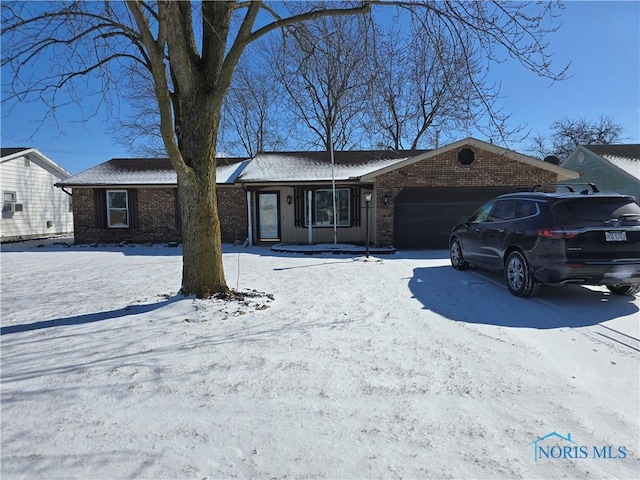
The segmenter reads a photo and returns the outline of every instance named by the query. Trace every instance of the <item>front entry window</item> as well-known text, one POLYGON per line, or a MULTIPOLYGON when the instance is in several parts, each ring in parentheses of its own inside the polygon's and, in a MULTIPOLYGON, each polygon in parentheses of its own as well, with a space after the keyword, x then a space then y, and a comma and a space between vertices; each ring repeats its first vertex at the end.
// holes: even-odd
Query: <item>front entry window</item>
MULTIPOLYGON (((329 189, 315 190, 314 201, 314 212, 315 220, 313 226, 331 226, 334 224, 333 207, 333 190, 329 189)), ((336 189, 336 202, 338 214, 336 225, 343 226, 350 226, 350 200, 349 189, 336 189)), ((307 212, 306 198, 305 196, 305 212, 307 212)), ((305 218, 305 222, 308 226, 308 218, 305 218)))

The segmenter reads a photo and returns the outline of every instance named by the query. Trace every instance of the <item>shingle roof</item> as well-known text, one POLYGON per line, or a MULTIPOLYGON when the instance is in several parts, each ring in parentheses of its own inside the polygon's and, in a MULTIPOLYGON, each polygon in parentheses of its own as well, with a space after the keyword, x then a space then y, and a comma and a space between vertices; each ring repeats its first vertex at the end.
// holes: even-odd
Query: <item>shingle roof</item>
POLYGON ((640 180, 640 144, 621 144, 619 145, 585 145, 584 147, 605 159, 634 177, 640 180))
MULTIPOLYGON (((577 178, 577 173, 472 138, 468 138, 436 150, 414 150, 398 151, 392 150, 340 151, 334 152, 334 161, 333 176, 330 152, 325 151, 303 152, 269 152, 256 155, 253 159, 218 158, 217 184, 244 183, 292 182, 327 182, 334 178, 338 181, 356 180, 371 181, 375 176, 416 162, 451 149, 466 145, 474 146, 496 152, 543 169, 551 170, 564 178, 577 178)), ((177 185, 177 176, 168 159, 113 159, 82 172, 58 184, 59 186, 154 185, 177 185)))
MULTIPOLYGON (((59 186, 90 186, 113 185, 177 185, 177 175, 168 158, 120 158, 110 160, 82 172, 58 183, 59 186)), ((219 158, 216 175, 218 184, 233 183, 237 175, 239 168, 243 165, 244 159, 219 158)))
MULTIPOLYGON (((302 182, 325 181, 332 179, 331 153, 324 151, 318 152, 279 152, 257 154, 251 161, 240 175, 239 180, 243 182, 302 182)), ((378 170, 395 164, 424 152, 424 150, 412 151, 378 150, 374 151, 340 151, 334 152, 334 176, 337 181, 355 179, 378 170)))

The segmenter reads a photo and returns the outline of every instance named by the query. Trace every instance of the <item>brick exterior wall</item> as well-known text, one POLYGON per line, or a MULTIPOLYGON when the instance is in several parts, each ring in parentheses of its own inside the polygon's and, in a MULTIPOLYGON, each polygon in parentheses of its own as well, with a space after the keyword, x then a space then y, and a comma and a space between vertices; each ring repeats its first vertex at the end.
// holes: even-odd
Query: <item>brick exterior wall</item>
POLYGON ((248 214, 246 202, 246 193, 243 187, 238 185, 225 185, 223 186, 218 186, 218 204, 221 227, 221 235, 223 243, 231 243, 239 241, 244 241, 248 235, 248 214))
POLYGON ((436 187, 480 187, 532 185, 540 183, 557 183, 557 177, 555 173, 471 146, 463 146, 458 149, 449 151, 377 177, 376 182, 377 199, 376 240, 377 245, 393 245, 394 211, 394 199, 403 188, 436 187), (458 152, 465 148, 469 148, 475 153, 475 160, 469 165, 462 165, 458 160, 458 152), (383 202, 384 193, 388 195, 389 199, 387 206, 383 202))
MULTIPOLYGON (((456 150, 452 150, 376 177, 376 234, 375 243, 379 245, 393 245, 394 198, 405 188, 446 187, 486 187, 531 185, 539 183, 556 183, 558 177, 552 172, 530 165, 472 146, 463 146, 456 150), (465 148, 471 149, 476 156, 471 165, 462 165, 458 160, 458 152, 465 148), (386 193, 389 198, 388 204, 384 206, 383 197, 386 193)), ((176 225, 174 188, 137 188, 137 227, 122 229, 98 228, 97 223, 94 189, 73 187, 74 230, 76 243, 136 243, 181 241, 181 231, 176 225)), ((244 188, 239 185, 218 185, 218 197, 222 242, 229 243, 246 240, 248 233, 246 194, 244 188)))
MULTIPOLYGON (((81 244, 94 243, 161 243, 173 241, 181 242, 182 234, 176 223, 176 213, 175 188, 137 188, 137 226, 133 228, 99 228, 96 217, 95 190, 91 188, 73 188, 74 229, 75 243, 81 244)), ((218 186, 218 200, 222 237, 222 241, 227 243, 245 239, 247 235, 247 215, 245 195, 242 186, 218 186)))

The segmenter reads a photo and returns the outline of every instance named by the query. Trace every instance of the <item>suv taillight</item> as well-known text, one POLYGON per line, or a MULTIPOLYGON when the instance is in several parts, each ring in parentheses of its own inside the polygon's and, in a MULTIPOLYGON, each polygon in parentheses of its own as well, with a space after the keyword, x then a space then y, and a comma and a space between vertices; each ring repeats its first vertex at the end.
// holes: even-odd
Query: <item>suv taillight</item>
POLYGON ((555 228, 545 228, 543 229, 537 229, 537 235, 542 238, 559 239, 567 239, 574 238, 578 233, 567 232, 561 229, 555 228))

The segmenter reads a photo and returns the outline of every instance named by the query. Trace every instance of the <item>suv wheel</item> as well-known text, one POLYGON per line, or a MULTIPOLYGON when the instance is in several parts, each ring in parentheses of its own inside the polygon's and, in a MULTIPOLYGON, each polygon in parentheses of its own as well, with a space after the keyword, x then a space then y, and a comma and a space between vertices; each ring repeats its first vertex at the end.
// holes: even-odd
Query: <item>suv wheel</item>
POLYGON ((462 270, 467 269, 468 265, 463 256, 462 251, 459 240, 455 238, 451 241, 450 248, 450 259, 452 267, 457 270, 462 270))
POLYGON ((607 289, 613 294, 618 295, 627 295, 631 296, 636 294, 640 292, 640 284, 636 285, 607 285, 607 289))
POLYGON ((530 297, 535 295, 540 287, 540 283, 535 282, 531 273, 529 265, 523 255, 517 251, 513 251, 508 257, 505 266, 505 277, 508 289, 513 295, 521 297, 530 297))

